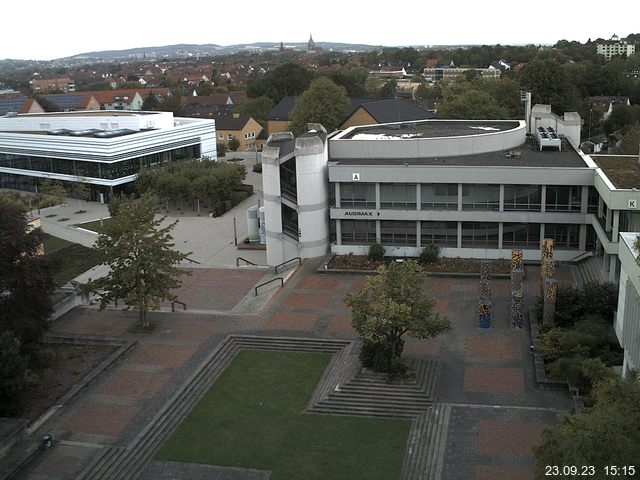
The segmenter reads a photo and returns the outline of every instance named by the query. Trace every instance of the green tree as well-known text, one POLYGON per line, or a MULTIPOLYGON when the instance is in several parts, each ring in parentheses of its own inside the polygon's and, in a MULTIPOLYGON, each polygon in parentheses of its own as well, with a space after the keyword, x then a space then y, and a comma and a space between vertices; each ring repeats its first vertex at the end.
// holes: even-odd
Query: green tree
POLYGON ((180 276, 186 274, 177 265, 190 254, 175 251, 170 233, 178 222, 161 227, 165 217, 157 218, 150 196, 146 195, 138 201, 131 199, 123 199, 113 221, 102 228, 94 248, 104 264, 110 267, 109 275, 95 280, 90 280, 86 287, 90 291, 98 294, 101 308, 114 301, 120 299, 133 310, 138 312, 141 326, 149 326, 146 316, 147 311, 159 308, 161 301, 171 301, 177 298, 172 291, 181 285, 180 276))
POLYGON ((397 96, 397 80, 393 79, 390 79, 383 85, 382 90, 382 96, 385 98, 396 98, 397 96))
POLYGON ((22 210, 16 205, 0 199, 0 332, 7 330, 12 331, 23 344, 39 341, 48 326, 47 320, 53 310, 51 296, 54 289, 53 273, 54 261, 48 256, 40 255, 43 236, 41 229, 30 229, 22 210))
POLYGON ((234 152, 237 151, 240 146, 240 141, 234 136, 229 140, 227 145, 229 149, 229 150, 234 152))
POLYGON ((388 265, 383 265, 378 268, 378 274, 367 278, 364 288, 359 293, 346 295, 345 302, 352 310, 352 324, 366 345, 379 346, 384 353, 387 371, 391 371, 395 363, 400 359, 404 346, 403 335, 408 334, 417 339, 431 338, 451 330, 451 322, 434 311, 435 301, 424 292, 426 272, 414 259, 399 263, 394 262, 388 265))
POLYGON ((287 63, 280 66, 260 79, 256 79, 248 84, 247 93, 249 97, 256 98, 262 96, 268 96, 276 105, 284 96, 296 96, 302 94, 309 86, 315 75, 303 66, 293 63, 287 63))
POLYGON ((561 115, 567 111, 573 111, 577 110, 579 101, 576 89, 570 84, 566 73, 559 63, 554 60, 546 59, 548 60, 536 60, 523 66, 518 79, 520 84, 524 89, 532 92, 532 98, 533 104, 546 104, 551 105, 553 111, 561 115))
POLYGON ((338 128, 346 112, 349 102, 345 88, 335 85, 329 78, 321 77, 312 82, 308 90, 303 93, 298 99, 291 113, 291 128, 294 133, 299 134, 307 130, 307 123, 320 123, 330 132, 338 128))
POLYGON ((353 67, 346 68, 331 74, 331 80, 338 85, 342 86, 346 89, 348 96, 352 98, 363 97, 367 96, 367 90, 366 86, 369 75, 369 69, 363 66, 351 66, 353 67))
POLYGON ((142 109, 144 111, 154 111, 159 109, 160 103, 157 98, 152 89, 145 98, 143 102, 142 109))
POLYGON ((266 128, 267 117, 275 105, 270 97, 262 96, 261 97, 250 99, 245 103, 238 107, 239 113, 252 117, 265 128, 266 128))
POLYGON ((616 147, 616 152, 620 154, 633 155, 638 155, 640 151, 640 125, 632 128, 627 132, 622 140, 620 146, 616 147))
POLYGON ((78 199, 78 206, 80 209, 82 200, 88 200, 90 193, 90 188, 87 182, 87 178, 79 177, 77 182, 73 182, 71 185, 71 191, 72 195, 78 199))
POLYGON ((508 114, 507 110, 499 105, 495 99, 489 94, 485 92, 471 88, 461 91, 445 94, 445 101, 438 107, 437 118, 442 119, 503 119, 508 118, 508 114))
POLYGON ((26 386, 25 377, 27 365, 26 359, 21 355, 20 350, 21 342, 11 331, 5 331, 0 334, 0 417, 11 417, 18 414, 22 411, 25 400, 25 388, 26 386))
POLYGON ((51 204, 62 204, 65 200, 67 196, 67 192, 65 188, 61 182, 55 180, 47 179, 41 185, 39 189, 39 193, 43 193, 48 196, 51 204))
POLYGON ((541 445, 534 449, 535 455, 535 479, 547 478, 544 473, 547 465, 586 465, 595 467, 596 475, 588 477, 603 480, 614 478, 604 473, 605 466, 615 465, 619 466, 634 465, 638 474, 638 458, 640 458, 640 412, 637 407, 640 403, 640 385, 635 372, 631 372, 624 380, 615 375, 609 375, 597 382, 593 391, 596 405, 577 414, 564 417, 560 424, 544 431, 541 445))

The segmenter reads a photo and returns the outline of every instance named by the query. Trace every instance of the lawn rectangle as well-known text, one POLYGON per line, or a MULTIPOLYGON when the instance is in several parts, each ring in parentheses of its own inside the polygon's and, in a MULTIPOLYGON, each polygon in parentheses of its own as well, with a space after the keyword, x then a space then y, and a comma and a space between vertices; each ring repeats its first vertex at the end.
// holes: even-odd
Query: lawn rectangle
POLYGON ((411 422, 407 420, 380 419, 360 417, 305 414, 305 407, 330 359, 330 354, 244 350, 240 352, 157 454, 157 459, 268 470, 272 471, 272 480, 379 479, 398 479, 411 422))
POLYGON ((107 225, 114 220, 110 217, 106 218, 87 222, 75 225, 78 227, 94 232, 98 233, 101 226, 107 225))
POLYGON ((88 247, 46 234, 43 242, 45 254, 52 254, 57 258, 58 264, 54 276, 54 281, 59 285, 63 285, 98 264, 97 254, 88 247))

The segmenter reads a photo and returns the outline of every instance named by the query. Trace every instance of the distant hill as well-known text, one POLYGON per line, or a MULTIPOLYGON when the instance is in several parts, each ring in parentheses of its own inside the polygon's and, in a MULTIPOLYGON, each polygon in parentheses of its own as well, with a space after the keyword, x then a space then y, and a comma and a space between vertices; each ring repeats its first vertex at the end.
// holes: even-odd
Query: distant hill
MULTIPOLYGON (((277 51, 280 47, 280 42, 258 42, 258 43, 223 46, 212 44, 184 44, 161 46, 132 48, 123 50, 112 50, 87 52, 65 58, 69 59, 98 59, 139 58, 146 57, 150 58, 203 56, 220 55, 226 55, 244 51, 277 51)), ((328 51, 369 51, 380 47, 370 45, 321 42, 317 42, 316 46, 328 51)), ((285 48, 303 51, 307 49, 307 42, 303 43, 284 43, 285 48)))

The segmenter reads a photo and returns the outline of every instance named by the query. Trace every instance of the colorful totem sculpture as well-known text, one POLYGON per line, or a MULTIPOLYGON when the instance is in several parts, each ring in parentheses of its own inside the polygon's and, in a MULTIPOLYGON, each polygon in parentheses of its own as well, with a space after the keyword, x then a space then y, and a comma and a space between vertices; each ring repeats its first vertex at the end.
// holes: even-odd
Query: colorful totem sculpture
POLYGON ((488 261, 483 261, 480 265, 480 299, 478 307, 479 326, 482 328, 489 328, 491 324, 491 311, 492 307, 491 300, 491 286, 490 282, 491 272, 491 263, 488 261))
POLYGON ((524 278, 523 257, 523 250, 512 250, 511 273, 511 306, 510 310, 511 316, 511 325, 515 328, 522 328, 523 318, 523 288, 522 283, 524 278))

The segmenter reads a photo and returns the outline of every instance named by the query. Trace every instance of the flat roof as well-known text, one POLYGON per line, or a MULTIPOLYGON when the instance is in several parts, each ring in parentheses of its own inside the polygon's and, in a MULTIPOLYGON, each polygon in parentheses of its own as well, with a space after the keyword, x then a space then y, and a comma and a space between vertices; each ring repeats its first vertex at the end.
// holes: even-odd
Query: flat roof
POLYGON ((616 188, 623 189, 627 189, 640 188, 640 170, 639 159, 637 155, 626 156, 616 155, 589 155, 602 170, 616 188))
POLYGON ((111 117, 116 116, 130 116, 153 115, 161 114, 167 112, 141 111, 113 110, 77 110, 79 111, 59 112, 31 113, 18 115, 18 117, 54 117, 58 116, 62 117, 77 116, 91 116, 98 117, 107 116, 111 117))
POLYGON ((432 138, 477 135, 512 130, 520 126, 519 121, 464 120, 430 120, 421 122, 412 122, 363 126, 358 126, 347 132, 339 139, 366 140, 392 140, 418 138, 432 138))
POLYGON ((369 165, 373 166, 384 165, 421 165, 464 166, 531 167, 550 168, 557 167, 580 168, 589 168, 584 160, 566 140, 562 138, 562 152, 555 149, 549 149, 539 150, 534 139, 528 137, 526 142, 516 149, 505 150, 469 155, 422 158, 400 158, 378 159, 352 158, 345 159, 335 158, 330 155, 330 163, 336 165, 369 165))

